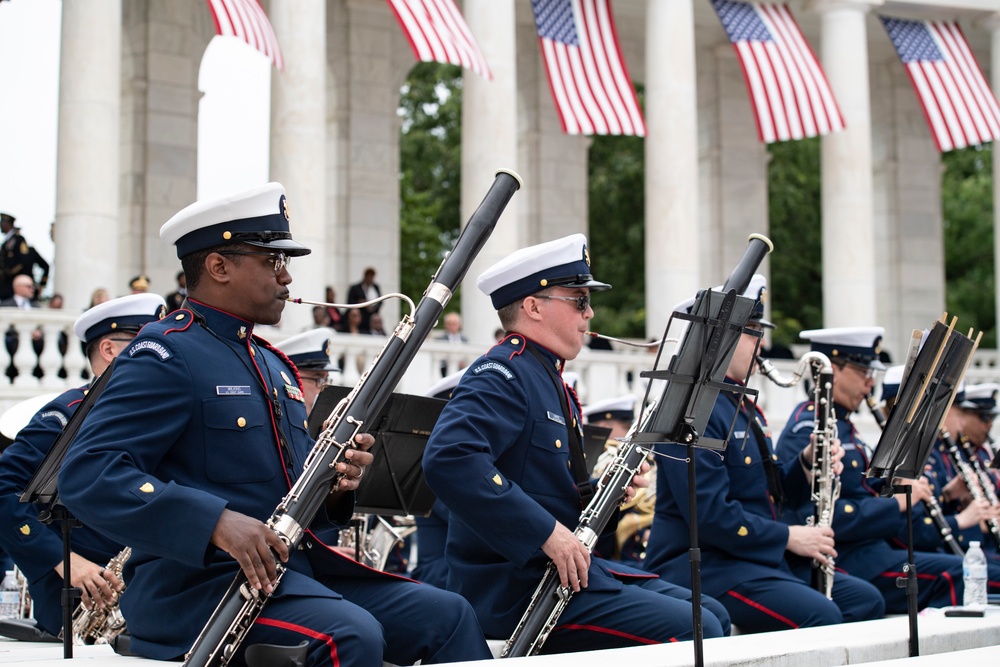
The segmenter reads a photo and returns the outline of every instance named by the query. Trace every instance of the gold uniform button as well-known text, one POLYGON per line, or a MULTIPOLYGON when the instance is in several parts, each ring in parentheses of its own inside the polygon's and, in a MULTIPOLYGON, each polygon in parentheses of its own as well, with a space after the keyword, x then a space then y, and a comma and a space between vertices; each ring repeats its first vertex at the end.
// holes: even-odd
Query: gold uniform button
POLYGON ((244 417, 239 417, 237 420, 237 425, 241 428, 242 428, 246 425, 246 421, 244 417))
POLYGON ((743 537, 747 536, 749 532, 747 528, 745 526, 741 526, 737 532, 738 536, 743 537))
POLYGON ((927 525, 929 525, 932 523, 932 519, 929 517, 925 517, 924 519, 924 523, 927 525))
POLYGON ((807 408, 807 411, 812 411, 814 410, 814 406, 813 405, 809 405, 807 408))
POLYGON ((853 468, 857 468, 859 465, 858 461, 856 460, 852 460, 852 466, 853 468))
POLYGON ((845 504, 844 511, 844 512, 849 514, 854 512, 855 508, 851 505, 849 504, 845 504))
POLYGON ((511 342, 512 345, 519 345, 520 343, 519 339, 517 338, 512 338, 510 342, 511 342))
POLYGON ((558 449, 562 447, 562 445, 561 440, 557 439, 556 441, 555 439, 555 447, 558 449))
POLYGON ((752 462, 752 460, 750 456, 746 456, 745 459, 745 463, 746 465, 750 465, 752 462))
POLYGON ((776 454, 772 454, 772 459, 777 462, 778 458, 776 454))
POLYGON ((185 315, 182 313, 175 316, 175 320, 179 321, 183 319, 184 319, 185 315))
POLYGON ((308 421, 306 420, 304 420, 303 423, 304 428, 307 430, 308 430, 308 421))

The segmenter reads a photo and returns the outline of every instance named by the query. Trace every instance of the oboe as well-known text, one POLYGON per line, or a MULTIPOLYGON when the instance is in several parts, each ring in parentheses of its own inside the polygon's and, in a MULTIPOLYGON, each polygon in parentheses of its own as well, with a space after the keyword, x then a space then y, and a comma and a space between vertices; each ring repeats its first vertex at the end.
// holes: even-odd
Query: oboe
MULTIPOLYGON (((452 250, 442 262, 413 313, 404 316, 378 355, 350 393, 335 408, 304 464, 302 473, 266 523, 291 550, 297 546, 333 487, 343 475, 335 469, 348 449, 357 448, 353 440, 369 426, 369 421, 384 405, 476 257, 491 234, 506 204, 521 184, 521 178, 512 172, 503 170, 497 173, 493 185, 469 221, 452 250)), ((186 657, 185 665, 191 667, 227 666, 271 596, 249 586, 245 575, 241 569, 186 657)), ((286 569, 277 562, 276 589, 286 569)))
MULTIPOLYGON (((944 543, 955 555, 964 556, 964 551, 956 541, 942 509, 935 495, 933 494, 923 501, 928 514, 932 519, 944 543)), ((879 428, 884 431, 887 418, 884 412, 879 406, 872 395, 868 394, 866 398, 866 402, 879 428)))
MULTIPOLYGON (((984 491, 980 486, 976 473, 960 449, 959 445, 953 440, 948 432, 942 429, 939 434, 946 447, 951 461, 973 500, 985 499, 984 491)), ((988 519, 987 524, 993 541, 1000 549, 1000 523, 994 519, 988 519)))

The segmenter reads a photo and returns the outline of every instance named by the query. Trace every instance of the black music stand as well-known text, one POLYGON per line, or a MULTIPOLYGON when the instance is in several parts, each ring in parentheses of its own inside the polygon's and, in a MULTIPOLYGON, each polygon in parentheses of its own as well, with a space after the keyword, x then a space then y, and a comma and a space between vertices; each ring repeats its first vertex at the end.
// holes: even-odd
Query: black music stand
POLYGON ((920 476, 975 347, 975 341, 956 332, 939 321, 935 323, 901 384, 897 401, 890 415, 874 452, 866 477, 883 479, 885 483, 881 491, 882 496, 889 497, 898 492, 904 492, 906 499, 907 537, 907 562, 904 566, 905 577, 897 577, 897 587, 905 588, 908 604, 910 657, 920 655, 917 621, 918 603, 918 586, 913 544, 911 485, 893 485, 893 478, 915 479, 920 476))
MULTIPOLYGON (((727 369, 741 335, 745 333, 758 337, 758 347, 763 332, 744 328, 753 312, 756 303, 754 299, 738 295, 734 288, 726 292, 706 290, 699 293, 689 315, 675 312, 668 321, 654 365, 654 370, 640 372, 641 377, 666 380, 666 384, 659 399, 648 418, 639 415, 640 430, 632 438, 639 443, 674 443, 685 445, 688 450, 688 485, 691 575, 692 583, 692 621, 694 637, 695 665, 700 667, 704 664, 702 615, 701 610, 700 550, 698 546, 695 447, 724 451, 728 438, 721 440, 701 437, 721 390, 738 394, 738 402, 748 395, 755 399, 757 392, 742 385, 724 383, 727 369), (666 370, 657 370, 669 331, 675 319, 686 320, 689 324, 677 354, 672 358, 666 370)), ((647 387, 643 405, 647 403, 651 383, 647 387)), ((731 434, 736 415, 730 427, 731 434)))
POLYGON ((63 616, 63 634, 64 659, 71 659, 73 655, 72 617, 76 601, 81 595, 81 591, 71 585, 71 532, 79 523, 64 506, 59 503, 57 480, 63 459, 84 420, 91 410, 111 377, 114 367, 113 361, 95 384, 91 387, 73 415, 58 437, 29 481, 20 498, 21 502, 36 504, 45 507, 39 514, 39 520, 46 524, 56 521, 60 522, 63 545, 63 587, 61 601, 63 616))
POLYGON ((591 475, 598 459, 605 450, 612 429, 591 424, 585 424, 583 427, 583 445, 586 467, 588 475, 591 475))
MULTIPOLYGON (((366 469, 364 479, 356 493, 355 512, 382 515, 428 515, 436 497, 425 482, 421 464, 423 452, 430 433, 446 402, 441 399, 395 393, 364 430, 376 438, 371 451, 375 461, 366 469)), ((309 433, 315 438, 322 429, 322 423, 333 411, 339 401, 350 393, 351 387, 330 386, 323 389, 309 417, 309 433)))

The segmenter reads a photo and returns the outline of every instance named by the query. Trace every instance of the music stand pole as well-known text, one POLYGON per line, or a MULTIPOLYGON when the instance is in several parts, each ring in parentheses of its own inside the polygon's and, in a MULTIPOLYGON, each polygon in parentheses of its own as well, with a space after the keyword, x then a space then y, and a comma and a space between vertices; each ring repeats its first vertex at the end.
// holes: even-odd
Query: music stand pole
POLYGON ((907 552, 908 560, 904 567, 904 577, 898 577, 896 583, 897 587, 906 589, 908 608, 909 634, 909 657, 919 656, 919 646, 917 616, 918 612, 918 587, 914 551, 914 542, 912 518, 912 490, 910 485, 903 485, 903 492, 906 498, 907 544, 907 552))
POLYGON ((692 603, 692 619, 695 667, 704 667, 703 626, 701 603, 701 576, 700 567, 701 555, 698 538, 696 484, 696 477, 695 438, 687 444, 688 460, 688 481, 689 489, 688 493, 690 518, 689 522, 690 556, 692 603))
POLYGON ((57 505, 49 511, 48 519, 60 521, 63 550, 63 565, 62 569, 63 585, 61 597, 63 655, 64 659, 73 659, 73 623, 72 619, 76 601, 81 595, 81 590, 72 585, 71 576, 71 531, 78 523, 65 507, 57 505))

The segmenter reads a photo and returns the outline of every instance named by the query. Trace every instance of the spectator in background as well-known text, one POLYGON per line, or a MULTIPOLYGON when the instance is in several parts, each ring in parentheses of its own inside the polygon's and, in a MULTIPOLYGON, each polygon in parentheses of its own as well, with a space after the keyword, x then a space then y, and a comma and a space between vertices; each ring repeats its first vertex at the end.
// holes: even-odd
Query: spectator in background
POLYGON ((148 292, 150 285, 150 279, 144 274, 140 274, 129 281, 130 294, 139 294, 148 292))
MULTIPOLYGON (((374 282, 376 272, 373 267, 367 267, 364 272, 362 281, 350 286, 348 294, 348 303, 353 304, 365 302, 373 300, 381 296, 381 291, 379 285, 374 282)), ((361 324, 362 328, 367 329, 371 314, 378 312, 382 304, 380 302, 361 309, 362 319, 361 324)))
POLYGON ((110 300, 110 295, 107 289, 102 287, 97 287, 92 293, 89 308, 91 308, 102 303, 110 300))
MULTIPOLYGON (((343 331, 346 323, 343 312, 338 308, 334 306, 327 306, 326 309, 330 322, 329 326, 338 331, 343 331)), ((330 304, 336 303, 336 296, 334 288, 330 286, 325 287, 325 301, 330 304)))
POLYGON ((165 296, 168 312, 171 312, 180 308, 187 295, 186 281, 186 277, 183 271, 179 271, 175 277, 177 285, 177 290, 165 296))
MULTIPOLYGON (((30 276, 21 274, 14 277, 12 281, 13 296, 0 300, 0 307, 23 309, 34 309, 40 307, 35 298, 36 290, 34 281, 30 276)), ((6 368, 6 375, 12 381, 20 374, 14 363, 14 356, 17 351, 19 343, 19 335, 12 323, 5 333, 5 345, 11 359, 10 365, 6 368)), ((32 332, 33 348, 37 355, 41 354, 44 343, 41 330, 36 328, 32 332)), ((36 366, 35 371, 36 377, 41 377, 41 369, 36 366)))
POLYGON ((373 313, 370 318, 369 321, 368 333, 372 335, 385 336, 386 334, 384 329, 381 315, 378 313, 373 313))
POLYGON ((327 309, 322 306, 314 306, 312 310, 313 320, 313 328, 317 328, 321 327, 332 328, 332 326, 327 309))
POLYGON ((54 293, 49 299, 48 304, 49 309, 62 309, 64 302, 64 297, 59 293, 54 293))
MULTIPOLYGON (((444 332, 436 336, 436 340, 444 340, 453 343, 459 344, 468 342, 466 337, 462 333, 462 323, 461 316, 455 312, 449 312, 443 317, 444 332)), ((441 376, 444 377, 448 375, 448 365, 447 360, 442 360, 440 367, 441 376)), ((465 362, 459 362, 457 369, 465 368, 465 362)))
MULTIPOLYGON (((0 300, 9 298, 14 295, 13 283, 15 278, 20 275, 30 276, 34 287, 34 266, 39 266, 42 270, 40 285, 44 287, 48 279, 49 265, 33 248, 29 246, 19 230, 14 224, 16 217, 7 213, 0 213, 0 231, 3 235, 2 249, 0 247, 0 272, 2 276, 0 283, 0 300)), ((37 291, 31 297, 37 299, 37 291)))

